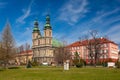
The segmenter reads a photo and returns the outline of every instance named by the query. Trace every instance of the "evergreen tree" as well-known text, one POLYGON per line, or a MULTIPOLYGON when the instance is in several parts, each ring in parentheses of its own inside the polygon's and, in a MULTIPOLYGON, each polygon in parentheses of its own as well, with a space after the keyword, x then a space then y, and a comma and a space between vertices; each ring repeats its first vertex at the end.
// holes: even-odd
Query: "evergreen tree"
POLYGON ((7 68, 10 60, 13 60, 15 57, 16 50, 15 47, 15 42, 11 32, 10 26, 11 25, 7 22, 5 27, 2 33, 1 37, 1 41, 0 42, 1 42, 0 51, 0 59, 4 65, 4 68, 7 68))

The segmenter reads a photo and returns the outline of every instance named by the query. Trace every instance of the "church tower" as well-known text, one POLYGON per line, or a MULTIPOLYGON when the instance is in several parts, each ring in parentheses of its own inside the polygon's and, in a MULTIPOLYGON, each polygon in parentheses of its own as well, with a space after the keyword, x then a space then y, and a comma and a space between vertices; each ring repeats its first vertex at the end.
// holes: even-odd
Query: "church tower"
POLYGON ((50 24, 50 16, 48 14, 46 17, 46 23, 44 27, 44 31, 45 43, 46 46, 52 46, 52 28, 50 24))
POLYGON ((38 44, 38 40, 37 39, 41 36, 40 31, 38 26, 39 24, 38 25, 38 20, 35 20, 34 22, 34 26, 32 34, 32 41, 33 39, 32 43, 33 41, 33 46, 37 46, 38 44))

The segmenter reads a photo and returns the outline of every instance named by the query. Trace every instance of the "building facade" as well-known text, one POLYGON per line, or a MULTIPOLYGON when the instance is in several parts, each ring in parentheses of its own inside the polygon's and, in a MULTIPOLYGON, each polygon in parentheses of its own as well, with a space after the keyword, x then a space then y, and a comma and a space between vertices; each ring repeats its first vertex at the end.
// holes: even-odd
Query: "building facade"
POLYGON ((37 20, 34 22, 34 26, 32 34, 32 40, 33 44, 32 45, 33 55, 33 59, 40 63, 45 63, 52 64, 50 63, 54 62, 54 48, 52 46, 52 28, 50 24, 50 17, 48 14, 46 17, 46 22, 44 28, 44 35, 41 35, 40 29, 39 28, 39 24, 37 20))
MULTIPOLYGON (((118 53, 119 49, 117 44, 112 41, 109 40, 105 38, 99 38, 99 41, 101 41, 101 46, 99 51, 100 55, 100 59, 98 60, 103 61, 109 61, 116 62, 118 59, 118 53)), ((81 58, 83 59, 87 62, 85 63, 90 63, 90 60, 89 51, 86 46, 87 45, 87 41, 85 40, 81 41, 78 41, 71 44, 66 47, 69 49, 69 50, 72 56, 72 59, 74 59, 74 55, 76 51, 79 55, 80 57, 81 58)))
POLYGON ((25 50, 27 51, 23 51, 19 53, 18 54, 16 57, 16 64, 19 65, 26 65, 28 61, 31 61, 33 56, 33 54, 32 50, 25 50))

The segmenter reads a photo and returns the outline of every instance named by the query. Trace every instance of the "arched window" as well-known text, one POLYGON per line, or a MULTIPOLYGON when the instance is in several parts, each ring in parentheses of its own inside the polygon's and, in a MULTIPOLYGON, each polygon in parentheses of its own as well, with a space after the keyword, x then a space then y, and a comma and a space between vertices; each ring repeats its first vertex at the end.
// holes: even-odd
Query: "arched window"
POLYGON ((49 31, 49 36, 51 36, 51 31, 49 31))

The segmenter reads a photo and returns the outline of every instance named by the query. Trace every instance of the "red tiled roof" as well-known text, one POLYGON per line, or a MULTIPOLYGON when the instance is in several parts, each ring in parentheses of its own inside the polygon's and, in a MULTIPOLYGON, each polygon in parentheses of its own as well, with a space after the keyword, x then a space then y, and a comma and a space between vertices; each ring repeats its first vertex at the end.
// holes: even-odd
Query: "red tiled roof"
MULTIPOLYGON (((83 46, 88 44, 88 41, 91 42, 89 41, 94 42, 96 42, 92 39, 88 40, 78 41, 76 42, 75 42, 67 46, 68 47, 74 47, 79 46, 83 46)), ((112 41, 109 40, 105 38, 97 38, 96 40, 100 41, 101 44, 106 43, 112 43, 116 45, 118 45, 112 41)))
POLYGON ((26 50, 28 51, 23 51, 17 54, 20 56, 25 55, 32 55, 32 53, 33 55, 32 50, 26 50))
POLYGON ((33 51, 31 50, 28 50, 20 52, 20 54, 29 53, 33 51))

